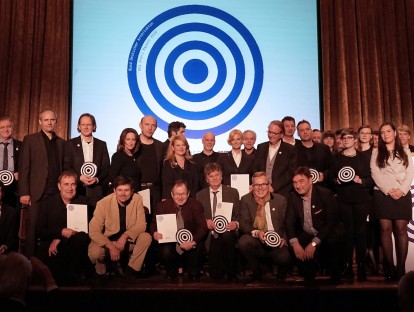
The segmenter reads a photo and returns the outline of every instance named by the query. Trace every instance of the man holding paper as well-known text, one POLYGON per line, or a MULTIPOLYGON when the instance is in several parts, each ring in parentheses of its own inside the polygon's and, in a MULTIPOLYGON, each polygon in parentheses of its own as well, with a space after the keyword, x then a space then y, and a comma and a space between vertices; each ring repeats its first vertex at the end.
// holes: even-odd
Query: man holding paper
POLYGON ((235 265, 235 247, 238 235, 238 222, 240 206, 239 195, 238 191, 231 187, 222 184, 222 171, 219 163, 209 163, 205 166, 204 175, 209 186, 203 189, 197 193, 196 198, 202 203, 207 226, 210 232, 206 241, 206 248, 208 257, 209 269, 209 274, 212 279, 219 279, 225 276, 230 280, 236 280, 235 265), (221 218, 214 217, 223 216, 226 224, 223 232, 217 222, 221 218))
MULTIPOLYGON (((40 240, 38 251, 38 256, 50 269, 57 283, 70 283, 77 282, 85 271, 92 266, 87 255, 87 251, 90 240, 88 234, 75 228, 68 223, 68 214, 72 213, 76 209, 85 210, 79 214, 84 217, 84 224, 87 225, 87 213, 86 198, 76 194, 77 180, 76 174, 70 171, 64 171, 60 176, 58 180, 58 185, 59 193, 44 199, 40 205, 40 210, 39 219, 37 225, 37 233, 40 240)), ((81 225, 83 220, 78 220, 81 225)))
POLYGON ((203 244, 208 231, 201 203, 197 200, 189 198, 190 194, 186 181, 180 180, 175 182, 171 190, 171 198, 160 202, 156 207, 153 219, 150 227, 153 238, 160 243, 158 247, 161 263, 165 266, 166 270, 167 278, 172 279, 177 277, 179 267, 186 269, 191 280, 195 281, 199 280, 201 271, 203 251, 204 251, 203 244), (193 238, 177 244, 175 239, 170 240, 170 242, 163 242, 164 236, 168 235, 160 228, 161 226, 167 230, 167 225, 162 224, 166 218, 170 220, 168 227, 179 230, 183 229, 188 230, 193 238), (167 218, 174 215, 173 219, 167 218))
POLYGON ((107 264, 123 275, 125 273, 131 277, 143 277, 145 276, 141 269, 148 249, 151 243, 151 237, 146 231, 145 213, 143 205, 142 196, 134 192, 132 179, 125 176, 118 176, 113 181, 114 193, 111 194, 98 201, 93 217, 89 224, 89 234, 92 241, 89 246, 88 253, 90 259, 95 266, 96 273, 100 276, 104 276, 108 272, 107 264))

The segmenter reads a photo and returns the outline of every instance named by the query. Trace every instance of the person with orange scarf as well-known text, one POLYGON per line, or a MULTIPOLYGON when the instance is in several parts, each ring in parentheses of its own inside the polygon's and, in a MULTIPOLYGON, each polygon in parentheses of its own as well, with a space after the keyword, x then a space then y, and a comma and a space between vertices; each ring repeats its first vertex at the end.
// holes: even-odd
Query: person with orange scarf
POLYGON ((262 277, 261 265, 266 259, 270 259, 278 268, 276 277, 277 281, 284 281, 289 266, 292 260, 287 245, 284 224, 285 215, 287 207, 287 201, 283 196, 270 192, 270 187, 266 172, 257 172, 253 175, 252 182, 252 191, 241 198, 240 225, 240 230, 243 234, 239 240, 239 246, 240 252, 246 261, 249 269, 253 272, 252 281, 260 281, 262 277), (271 246, 266 236, 268 231, 274 231, 278 236, 279 243, 278 246, 271 246))

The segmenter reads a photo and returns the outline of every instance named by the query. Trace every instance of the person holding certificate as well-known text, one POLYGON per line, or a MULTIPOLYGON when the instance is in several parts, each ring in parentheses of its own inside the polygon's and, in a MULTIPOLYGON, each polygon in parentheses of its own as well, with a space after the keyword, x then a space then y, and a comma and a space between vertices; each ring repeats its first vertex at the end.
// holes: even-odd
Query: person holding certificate
POLYGON ((204 250, 203 245, 208 232, 207 226, 203 212, 202 204, 196 199, 189 198, 190 192, 186 181, 182 180, 178 180, 173 185, 171 191, 171 198, 160 202, 156 207, 152 222, 150 227, 150 231, 154 239, 159 242, 158 247, 161 264, 166 268, 166 274, 168 279, 175 279, 178 275, 178 271, 179 267, 183 267, 187 272, 191 281, 198 281, 200 277, 204 250), (188 240, 183 239, 182 242, 176 242, 176 239, 168 240, 170 242, 163 242, 167 237, 168 228, 174 228, 178 230, 186 229, 192 234, 187 236, 188 240), (163 225, 164 230, 160 229, 161 221, 174 214, 174 219, 170 219, 169 225, 163 225))
POLYGON ((113 193, 98 201, 93 217, 89 224, 89 233, 91 240, 88 250, 88 254, 91 261, 95 266, 95 270, 98 276, 102 277, 114 273, 134 278, 146 277, 146 273, 141 270, 148 249, 151 243, 151 236, 146 232, 145 212, 143 204, 142 196, 134 192, 132 178, 125 176, 119 176, 113 180, 113 193))
POLYGON ((202 203, 207 226, 210 231, 206 244, 209 274, 212 279, 220 279, 227 275, 227 279, 231 281, 236 280, 235 265, 235 248, 238 235, 238 222, 240 206, 239 194, 236 189, 222 184, 222 171, 219 163, 209 163, 205 166, 204 173, 208 186, 197 193, 196 198, 202 203))
POLYGON ((40 240, 37 255, 50 269, 57 283, 74 283, 83 278, 83 273, 88 273, 87 269, 92 267, 88 257, 87 252, 90 241, 88 234, 84 232, 76 230, 68 224, 68 211, 78 205, 83 205, 84 212, 83 217, 86 225, 87 223, 87 214, 86 197, 76 195, 77 179, 77 175, 73 172, 69 171, 65 171, 58 177, 58 185, 59 193, 46 198, 41 202, 40 207, 39 219, 37 225, 37 233, 40 240))

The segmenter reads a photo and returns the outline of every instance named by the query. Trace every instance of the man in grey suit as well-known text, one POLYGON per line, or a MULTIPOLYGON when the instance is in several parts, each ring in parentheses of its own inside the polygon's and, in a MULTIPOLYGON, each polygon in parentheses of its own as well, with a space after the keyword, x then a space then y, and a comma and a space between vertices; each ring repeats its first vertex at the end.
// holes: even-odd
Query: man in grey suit
POLYGON ((29 257, 33 256, 36 250, 37 242, 35 229, 41 200, 59 192, 57 184, 58 178, 62 171, 65 145, 65 141, 54 133, 57 120, 57 113, 53 110, 49 108, 42 110, 39 114, 39 123, 41 127, 41 131, 37 133, 26 135, 23 141, 22 148, 19 159, 19 189, 20 201, 23 206, 27 208, 25 231, 25 255, 29 257))
POLYGON ((206 247, 208 256, 209 270, 210 277, 214 279, 219 279, 226 276, 230 280, 236 280, 235 265, 235 248, 238 235, 238 220, 240 207, 239 194, 237 190, 229 186, 222 184, 222 171, 219 163, 209 163, 205 165, 204 173, 207 182, 209 186, 203 189, 196 194, 196 199, 202 203, 204 210, 204 215, 206 219, 207 226, 210 232, 206 241, 206 247), (216 225, 212 218, 220 214, 220 210, 224 210, 224 203, 228 203, 232 204, 231 220, 228 220, 225 233, 217 233, 216 225))
POLYGON ((246 260, 249 267, 253 274, 252 279, 255 281, 261 280, 262 276, 261 266, 266 258, 269 258, 273 264, 278 265, 277 280, 282 281, 285 279, 288 268, 292 260, 287 246, 285 229, 284 224, 287 207, 287 200, 283 196, 270 192, 270 184, 265 172, 257 172, 253 175, 252 182, 253 191, 245 195, 241 199, 240 222, 240 230, 243 234, 239 240, 239 248, 242 255, 246 260), (265 233, 268 231, 275 231, 280 237, 280 245, 276 247, 266 244, 267 240, 265 233))
POLYGON ((290 144, 282 141, 285 131, 282 121, 275 120, 270 122, 267 133, 269 141, 258 145, 255 155, 255 160, 253 166, 253 172, 265 171, 271 185, 271 191, 281 195, 287 198, 292 189, 292 179, 294 171, 296 168, 297 156, 295 148, 290 144))
POLYGON ((109 173, 110 161, 107 146, 105 142, 94 137, 92 133, 96 131, 96 121, 94 116, 88 113, 84 113, 79 117, 77 130, 81 135, 72 139, 67 142, 65 150, 64 166, 64 170, 73 170, 79 177, 77 184, 77 194, 87 197, 88 213, 89 221, 92 217, 97 202, 105 196, 104 187, 109 173), (96 165, 96 174, 92 176, 86 175, 81 173, 81 168, 85 162, 90 162, 96 165))

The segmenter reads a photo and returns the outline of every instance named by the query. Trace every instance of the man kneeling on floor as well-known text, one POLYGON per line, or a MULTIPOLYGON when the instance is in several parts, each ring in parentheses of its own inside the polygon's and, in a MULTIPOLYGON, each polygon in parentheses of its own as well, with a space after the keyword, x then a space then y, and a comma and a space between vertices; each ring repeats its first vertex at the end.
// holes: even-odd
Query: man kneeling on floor
POLYGON ((133 183, 130 177, 120 176, 115 178, 113 183, 114 193, 107 196, 98 202, 92 219, 89 224, 89 233, 91 240, 88 251, 88 255, 95 267, 98 277, 115 273, 122 275, 126 274, 132 277, 143 277, 141 270, 145 256, 151 242, 151 236, 145 231, 146 227, 145 215, 142 196, 134 192, 132 185, 133 183))

